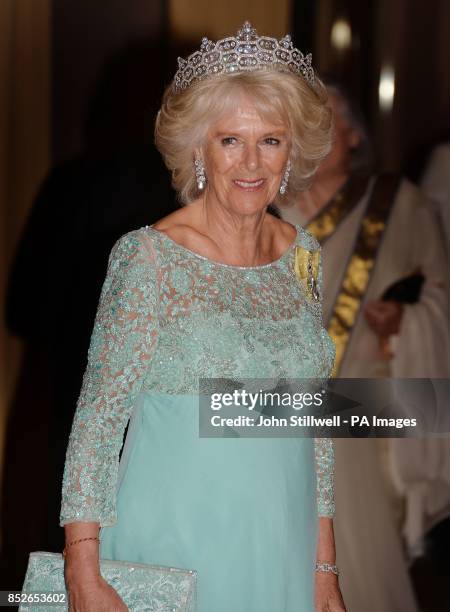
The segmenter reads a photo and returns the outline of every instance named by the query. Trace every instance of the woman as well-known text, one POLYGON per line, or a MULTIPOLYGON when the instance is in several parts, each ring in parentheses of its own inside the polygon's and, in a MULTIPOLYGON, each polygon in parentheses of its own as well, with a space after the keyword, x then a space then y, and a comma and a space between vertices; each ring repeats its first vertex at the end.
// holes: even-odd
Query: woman
MULTIPOLYGON (((371 174, 368 140, 362 123, 343 89, 333 84, 327 88, 334 117, 335 134, 332 152, 321 165, 307 194, 301 194, 295 206, 281 211, 283 219, 303 226, 321 242, 324 256, 324 322, 338 349, 334 367, 336 376, 362 378, 382 377, 403 378, 448 376, 448 320, 445 290, 445 262, 439 232, 427 201, 413 185, 404 180, 393 182, 391 178, 371 174), (420 294, 409 302, 383 296, 388 288, 419 270, 425 278, 420 294), (358 275, 357 264, 364 227, 373 232, 364 254, 367 274, 358 275), (339 318, 350 326, 346 335, 338 324, 339 318)), ((444 440, 379 440, 337 439, 336 444, 336 501, 339 511, 335 525, 338 560, 342 573, 342 591, 349 611, 364 609, 368 612, 414 612, 417 608, 399 525, 403 520, 405 538, 411 557, 423 537, 425 523, 444 510, 448 488, 442 476, 446 453, 444 440), (392 467, 396 456, 398 460, 396 486, 404 479, 405 505, 401 503, 395 490, 392 467), (353 491, 359 491, 356 503, 353 491)))
POLYGON ((306 232, 265 213, 270 202, 287 199, 306 186, 330 145, 330 116, 323 87, 291 42, 259 37, 247 22, 235 37, 213 43, 204 39, 200 51, 181 62, 173 84, 166 92, 156 125, 156 141, 185 207, 148 226, 122 236, 113 249, 95 323, 87 367, 67 452, 61 516, 66 532, 66 579, 73 611, 125 610, 117 594, 99 575, 98 558, 111 558, 198 570, 198 612, 299 612, 316 610, 344 611, 336 575, 329 571, 314 571, 316 561, 335 563, 333 532, 333 451, 330 440, 284 439, 199 439, 197 399, 199 377, 238 379, 246 378, 327 377, 332 369, 334 346, 322 327, 320 302, 308 296, 293 272, 295 246, 316 250, 317 242, 306 232), (117 466, 124 428, 133 414, 121 463, 119 488, 116 496, 117 466), (100 549, 95 539, 102 527, 100 549), (251 55, 257 46, 265 55, 251 55))

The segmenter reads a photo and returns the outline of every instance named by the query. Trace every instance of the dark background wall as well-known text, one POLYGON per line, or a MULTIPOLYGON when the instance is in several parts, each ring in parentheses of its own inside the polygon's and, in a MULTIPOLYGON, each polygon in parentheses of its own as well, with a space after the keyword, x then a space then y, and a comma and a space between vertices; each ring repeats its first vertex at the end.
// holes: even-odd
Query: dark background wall
MULTIPOLYGON (((122 104, 122 120, 127 120, 131 104, 126 102, 128 93, 138 108, 143 107, 136 98, 146 92, 159 89, 160 71, 161 64, 165 61, 163 45, 167 28, 167 2, 163 0, 52 0, 52 155, 54 163, 79 155, 86 144, 86 123, 94 95, 98 95, 99 79, 107 79, 105 72, 115 59, 117 74, 110 76, 116 79, 115 84, 110 84, 109 99, 104 92, 104 106, 98 114, 98 122, 110 113, 111 108, 117 109, 122 104), (122 56, 122 68, 119 63, 122 56)), ((124 134, 119 114, 115 117, 117 134, 124 134)))
POLYGON ((416 178, 431 146, 450 136, 450 71, 448 65, 450 54, 450 3, 446 0, 368 0, 362 3, 355 0, 309 0, 305 2, 294 2, 298 12, 306 13, 305 5, 313 12, 315 64, 320 71, 333 74, 341 78, 361 104, 368 118, 373 134, 380 167, 387 170, 405 170, 416 178), (378 91, 381 70, 384 65, 392 66, 395 76, 395 95, 392 111, 387 113, 380 110, 378 91), (340 52, 331 42, 332 28, 338 19, 344 19, 351 28, 351 44, 340 52))
MULTIPOLYGON (((302 50, 312 50, 316 68, 323 73, 332 74, 343 80, 360 103, 372 127, 381 168, 388 169, 408 168, 417 173, 426 150, 434 143, 450 133, 450 72, 445 64, 450 54, 450 3, 446 0, 433 0, 432 4, 419 0, 368 0, 362 3, 356 0, 284 0, 279 10, 287 15, 287 27, 302 50), (378 87, 381 67, 387 62, 395 67, 395 102, 391 113, 381 113, 378 102, 378 87), (337 19, 345 19, 351 27, 351 46, 340 51, 331 43, 331 31, 337 19)), ((94 3, 87 0, 52 0, 52 158, 55 163, 74 156, 86 148, 87 130, 86 125, 99 84, 108 68, 115 74, 116 82, 104 87, 101 110, 95 117, 96 124, 110 120, 117 133, 104 133, 102 137, 106 151, 127 141, 139 140, 139 125, 146 125, 148 105, 155 106, 157 97, 174 66, 172 49, 175 44, 182 48, 187 40, 190 47, 196 44, 199 31, 220 30, 221 2, 207 9, 204 0, 98 0, 94 3), (188 15, 196 14, 196 21, 180 20, 188 8, 188 15), (122 114, 112 114, 120 107, 122 114), (170 22, 176 24, 175 35, 170 22)), ((261 9, 256 10, 251 1, 245 5, 228 2, 227 22, 239 27, 243 15, 261 21, 261 9)))

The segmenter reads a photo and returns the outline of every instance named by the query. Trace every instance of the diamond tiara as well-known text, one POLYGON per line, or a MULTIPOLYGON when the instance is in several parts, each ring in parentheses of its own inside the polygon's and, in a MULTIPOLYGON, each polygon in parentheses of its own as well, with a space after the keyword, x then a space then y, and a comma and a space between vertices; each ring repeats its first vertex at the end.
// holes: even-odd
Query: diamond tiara
POLYGON ((270 68, 304 77, 310 86, 314 85, 315 78, 311 54, 304 56, 301 51, 294 47, 290 36, 286 35, 280 40, 265 36, 260 36, 247 20, 234 37, 229 37, 213 42, 207 38, 203 38, 200 48, 185 59, 178 57, 178 69, 174 77, 173 86, 174 91, 178 93, 189 87, 192 83, 217 74, 245 71, 253 71, 266 68, 270 68))

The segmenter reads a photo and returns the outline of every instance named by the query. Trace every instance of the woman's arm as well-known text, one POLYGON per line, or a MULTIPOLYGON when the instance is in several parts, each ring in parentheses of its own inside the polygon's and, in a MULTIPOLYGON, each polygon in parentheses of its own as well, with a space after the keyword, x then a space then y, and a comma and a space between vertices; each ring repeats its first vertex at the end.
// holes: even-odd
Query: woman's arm
MULTIPOLYGON (((336 565, 336 551, 333 526, 333 518, 335 514, 334 481, 335 458, 334 451, 334 441, 330 438, 315 438, 314 440, 317 493, 318 523, 319 527, 316 554, 316 561, 336 565)), ((315 571, 315 606, 316 612, 345 612, 345 607, 340 590, 337 575, 332 572, 315 571)), ((323 264, 320 256, 318 267, 318 283, 320 299, 323 300, 323 264)), ((331 374, 335 357, 335 349, 329 357, 328 369, 331 374)), ((320 244, 316 241, 314 247, 320 250, 320 244)), ((326 333, 325 327, 321 333, 326 333)))
MULTIPOLYGON (((94 579, 100 577, 99 564, 99 542, 93 539, 84 541, 78 545, 74 545, 70 546, 65 549, 65 571, 66 579, 69 584, 77 579, 77 572, 81 572, 83 578, 90 578, 94 579)), ((99 532, 99 524, 94 522, 77 522, 65 525, 65 540, 66 546, 71 542, 86 538, 98 538, 99 532)))
MULTIPOLYGON (((345 612, 345 607, 340 590, 337 576, 331 572, 324 572, 316 571, 315 590, 315 606, 317 612, 345 612)), ((317 560, 335 564, 336 559, 336 555, 333 526, 333 518, 319 517, 319 531, 317 549, 317 560)))
POLYGON ((317 499, 318 513, 319 517, 333 518, 335 512, 334 489, 334 441, 330 438, 315 438, 314 442, 315 448, 315 459, 317 483, 317 499))
MULTIPOLYGON (((106 278, 102 290, 88 354, 88 361, 70 435, 64 472, 60 525, 65 526, 66 545, 80 539, 98 537, 100 527, 114 524, 116 520, 116 492, 120 449, 123 443, 123 436, 145 373, 149 366, 157 339, 158 317, 158 296, 154 255, 151 244, 147 236, 138 230, 127 234, 118 240, 111 251, 106 278)), ((78 586, 90 585, 95 592, 108 592, 108 586, 100 576, 98 540, 87 540, 68 547, 66 551, 65 575, 69 590, 75 593, 75 599, 80 597, 78 586)), ((76 609, 88 609, 83 602, 76 609)))
MULTIPOLYGON (((82 545, 67 546, 64 571, 68 594, 70 612, 127 612, 128 608, 114 589, 101 576, 99 568, 99 561, 98 542, 93 539, 82 541, 82 545)), ((65 525, 66 539, 66 544, 84 538, 94 538, 98 537, 99 523, 79 522, 65 525)))
MULTIPOLYGON (((315 440, 317 485, 318 520, 319 526, 316 557, 317 562, 324 562, 335 566, 336 560, 336 552, 333 525, 333 518, 335 513, 334 494, 334 443, 332 439, 323 438, 315 440)), ((315 577, 316 612, 346 612, 339 586, 338 577, 332 572, 317 571, 315 577)))
POLYGON ((88 363, 86 368, 69 439, 64 472, 60 521, 61 526, 76 522, 98 522, 102 527, 116 523, 116 490, 120 449, 123 443, 123 435, 146 371, 149 366, 157 338, 158 303, 156 284, 156 274, 151 246, 143 243, 149 239, 139 230, 125 235, 115 244, 110 256, 106 278, 102 290, 88 353, 88 363))
POLYGON ((333 518, 319 517, 319 531, 317 549, 317 561, 325 561, 331 564, 335 564, 336 560, 336 554, 333 525, 333 518))

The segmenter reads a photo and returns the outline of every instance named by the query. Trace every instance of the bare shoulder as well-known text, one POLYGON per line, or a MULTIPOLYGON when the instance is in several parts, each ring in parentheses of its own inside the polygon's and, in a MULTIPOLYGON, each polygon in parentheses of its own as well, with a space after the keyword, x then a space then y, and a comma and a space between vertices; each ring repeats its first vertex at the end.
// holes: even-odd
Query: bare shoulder
POLYGON ((321 250, 320 244, 314 235, 302 226, 296 224, 295 226, 290 223, 274 217, 272 222, 277 231, 281 241, 284 240, 284 245, 286 249, 298 239, 299 244, 303 246, 304 248, 314 250, 321 250))
POLYGON ((186 207, 183 207, 163 217, 153 224, 153 228, 159 231, 166 233, 170 232, 174 228, 180 225, 187 225, 187 218, 188 216, 186 207))
POLYGON ((190 204, 179 209, 157 221, 153 226, 153 228, 163 233, 176 242, 188 248, 198 246, 202 238, 201 232, 197 229, 198 223, 197 224, 198 211, 196 206, 190 204))
POLYGON ((267 223, 275 243, 276 242, 283 248, 287 249, 293 243, 297 236, 297 229, 295 226, 288 222, 273 216, 274 215, 267 215, 267 223))

